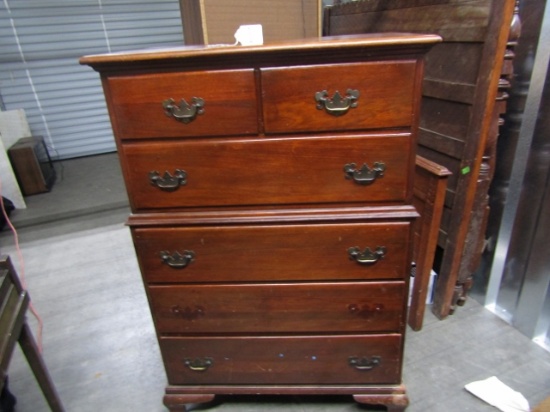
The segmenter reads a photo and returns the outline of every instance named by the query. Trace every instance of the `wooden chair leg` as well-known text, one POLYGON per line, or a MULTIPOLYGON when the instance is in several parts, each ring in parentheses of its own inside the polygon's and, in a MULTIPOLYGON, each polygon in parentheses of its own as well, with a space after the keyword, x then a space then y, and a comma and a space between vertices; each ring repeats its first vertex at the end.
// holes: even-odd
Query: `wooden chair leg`
POLYGON ((23 324, 19 339, 19 344, 30 366, 52 412, 63 412, 65 411, 47 369, 31 331, 26 322, 23 324))

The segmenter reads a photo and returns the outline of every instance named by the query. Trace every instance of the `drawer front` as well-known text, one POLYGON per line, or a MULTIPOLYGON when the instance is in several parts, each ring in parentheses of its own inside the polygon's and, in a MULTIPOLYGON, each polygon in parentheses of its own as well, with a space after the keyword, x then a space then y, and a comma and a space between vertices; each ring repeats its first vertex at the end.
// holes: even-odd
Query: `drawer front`
POLYGON ((149 296, 157 330, 162 333, 201 334, 215 332, 220 334, 233 333, 297 333, 378 332, 399 331, 402 325, 403 307, 405 300, 405 282, 399 282, 290 284, 264 284, 161 286, 149 286, 149 296))
POLYGON ((160 345, 170 385, 184 385, 209 384, 213 385, 248 384, 252 385, 295 384, 391 384, 400 383, 402 340, 401 334, 385 335, 355 336, 241 337, 179 338, 173 337, 160 337, 160 345))
POLYGON ((268 139, 239 139, 177 142, 139 143, 130 143, 122 145, 122 153, 126 167, 126 182, 134 210, 207 206, 310 204, 344 202, 403 202, 408 194, 408 172, 411 159, 410 153, 412 141, 409 134, 369 135, 339 137, 268 139), (151 175, 156 175, 156 182, 152 182, 151 175))
POLYGON ((411 61, 383 62, 337 65, 307 66, 292 68, 262 69, 262 87, 263 111, 266 133, 349 130, 392 127, 406 127, 411 125, 413 117, 416 62, 411 61), (348 90, 357 91, 358 97, 355 92, 348 93, 348 90))
POLYGON ((410 262, 407 261, 409 254, 410 223, 386 221, 374 223, 308 225, 304 224, 288 225, 152 228, 133 228, 132 233, 135 247, 145 280, 149 283, 210 283, 259 281, 364 280, 389 279, 403 280, 410 262), (353 254, 358 248, 362 255, 353 254))
POLYGON ((116 136, 121 139, 230 135, 255 134, 258 130, 255 80, 253 70, 237 70, 235 71, 213 71, 181 73, 171 73, 109 78, 108 84, 111 101, 112 121, 116 136), (172 108, 163 106, 163 102, 173 98, 172 108), (198 100, 193 102, 193 98, 202 99, 202 103, 198 100), (181 105, 182 98, 186 102, 181 105))

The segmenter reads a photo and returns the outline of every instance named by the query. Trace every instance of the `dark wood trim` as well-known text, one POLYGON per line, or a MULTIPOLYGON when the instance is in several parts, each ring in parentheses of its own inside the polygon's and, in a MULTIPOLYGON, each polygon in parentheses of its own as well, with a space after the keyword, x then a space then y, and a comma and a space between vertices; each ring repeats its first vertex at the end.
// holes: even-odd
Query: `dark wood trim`
POLYGON ((142 212, 138 214, 132 214, 128 219, 128 225, 133 227, 144 226, 205 225, 242 224, 275 223, 279 224, 285 222, 291 224, 298 222, 343 222, 371 220, 396 219, 409 219, 419 217, 413 206, 403 206, 356 207, 340 208, 335 207, 327 208, 275 209, 255 210, 253 213, 247 209, 200 211, 176 212, 163 214, 142 212))
POLYGON ((184 43, 187 45, 201 45, 205 44, 204 31, 202 25, 202 20, 200 0, 180 0, 180 8, 184 37, 184 43))
POLYGON ((415 274, 408 319, 408 323, 413 330, 417 331, 422 328, 429 284, 438 238, 448 177, 452 174, 448 169, 418 155, 416 161, 414 196, 414 204, 419 206, 421 216, 414 224, 416 237, 414 244, 414 260, 416 264, 415 274))

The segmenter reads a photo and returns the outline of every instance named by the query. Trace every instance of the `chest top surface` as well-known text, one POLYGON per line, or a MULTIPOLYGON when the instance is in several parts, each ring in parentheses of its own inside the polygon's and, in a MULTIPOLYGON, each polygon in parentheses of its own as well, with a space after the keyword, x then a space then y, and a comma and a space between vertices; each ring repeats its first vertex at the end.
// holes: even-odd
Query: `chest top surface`
POLYGON ((182 46, 85 56, 80 59, 81 64, 88 65, 100 72, 115 73, 119 70, 128 70, 145 71, 149 69, 184 70, 188 68, 233 68, 259 66, 279 66, 347 61, 367 61, 409 56, 422 56, 429 48, 442 40, 438 35, 426 34, 385 33, 381 34, 372 34, 326 37, 274 43, 258 46, 233 46, 217 45, 195 46, 182 46))

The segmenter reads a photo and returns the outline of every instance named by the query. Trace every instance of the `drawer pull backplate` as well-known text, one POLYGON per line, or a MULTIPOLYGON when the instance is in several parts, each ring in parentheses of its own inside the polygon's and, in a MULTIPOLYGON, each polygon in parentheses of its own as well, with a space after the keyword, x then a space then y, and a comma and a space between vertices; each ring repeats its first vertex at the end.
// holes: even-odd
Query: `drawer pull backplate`
POLYGON ((171 117, 178 121, 182 123, 187 124, 194 120, 198 115, 202 115, 204 112, 204 107, 205 103, 203 99, 198 97, 193 97, 190 104, 185 101, 186 100, 182 98, 178 106, 174 99, 168 99, 163 101, 162 104, 165 114, 169 117, 171 117))
POLYGON ((151 184, 164 191, 171 192, 177 190, 181 186, 187 185, 187 174, 184 170, 176 169, 174 175, 173 175, 166 171, 162 177, 158 171, 153 171, 149 172, 149 179, 151 184))
POLYGON ((190 359, 188 358, 184 359, 184 365, 188 367, 191 371, 201 372, 205 371, 210 368, 213 364, 213 359, 208 357, 204 357, 206 358, 200 358, 190 359))
POLYGON ((382 246, 378 246, 374 252, 367 246, 362 253, 359 247, 352 247, 348 249, 348 254, 351 260, 354 260, 358 263, 364 265, 370 265, 374 264, 380 260, 385 256, 386 252, 386 248, 382 246))
POLYGON ((166 251, 161 251, 160 256, 163 263, 175 269, 182 269, 186 267, 193 261, 195 257, 195 253, 192 251, 186 250, 182 253, 177 251, 171 254, 170 252, 166 251))
POLYGON ((358 106, 359 90, 348 89, 345 96, 342 96, 337 90, 331 99, 329 97, 328 92, 325 90, 315 93, 315 99, 317 103, 317 109, 322 110, 324 109, 326 113, 336 117, 346 114, 350 108, 354 108, 358 106))
POLYGON ((348 358, 348 364, 358 370, 365 371, 369 371, 379 365, 381 361, 381 357, 377 356, 367 357, 357 357, 353 356, 348 358))
POLYGON ((381 162, 375 162, 372 169, 366 163, 359 169, 357 169, 357 165, 354 163, 349 163, 344 166, 344 170, 346 179, 353 179, 354 182, 361 185, 369 185, 373 183, 376 179, 383 176, 386 169, 385 163, 381 162))

